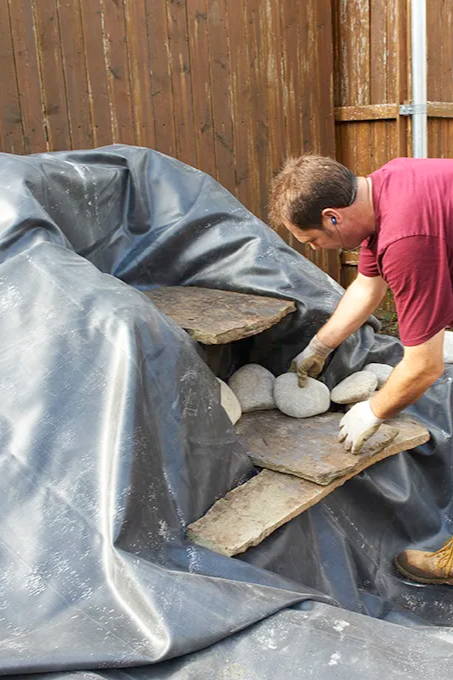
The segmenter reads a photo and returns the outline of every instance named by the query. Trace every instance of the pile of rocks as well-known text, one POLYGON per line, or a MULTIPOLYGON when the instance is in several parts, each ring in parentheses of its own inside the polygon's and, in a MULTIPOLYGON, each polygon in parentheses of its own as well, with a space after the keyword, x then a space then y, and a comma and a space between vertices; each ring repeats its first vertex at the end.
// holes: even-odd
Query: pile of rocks
POLYGON ((336 385, 331 392, 326 385, 318 380, 309 377, 302 388, 298 386, 297 374, 293 372, 284 373, 276 378, 269 370, 257 364, 245 364, 231 376, 227 384, 220 380, 221 392, 221 403, 233 423, 237 422, 243 413, 277 408, 286 415, 296 418, 305 418, 323 413, 329 409, 331 400, 337 404, 350 405, 367 399, 376 389, 380 389, 394 368, 386 364, 370 363, 364 369, 349 376, 336 385))

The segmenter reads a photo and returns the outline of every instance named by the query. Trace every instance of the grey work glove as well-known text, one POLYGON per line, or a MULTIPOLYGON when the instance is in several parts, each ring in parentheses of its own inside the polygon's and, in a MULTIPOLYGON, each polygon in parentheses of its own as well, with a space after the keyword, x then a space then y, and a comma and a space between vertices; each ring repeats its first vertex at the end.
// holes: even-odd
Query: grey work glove
POLYGON ((376 416, 373 411, 369 400, 355 404, 345 415, 340 422, 340 432, 338 436, 338 441, 344 442, 344 448, 354 454, 358 454, 366 441, 375 433, 384 421, 376 416))
POLYGON ((326 359, 333 349, 323 344, 315 335, 305 349, 293 358, 291 365, 290 370, 297 372, 298 378, 298 383, 299 387, 303 387, 306 381, 307 376, 316 377, 320 374, 323 369, 326 359))

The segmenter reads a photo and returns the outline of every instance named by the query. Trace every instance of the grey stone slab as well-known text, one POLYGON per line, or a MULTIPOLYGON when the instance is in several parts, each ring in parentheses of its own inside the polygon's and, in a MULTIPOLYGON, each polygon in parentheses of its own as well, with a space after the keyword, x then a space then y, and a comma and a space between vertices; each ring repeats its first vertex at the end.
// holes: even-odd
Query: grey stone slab
POLYGON ((143 292, 161 311, 170 317, 196 340, 205 344, 223 344, 259 333, 273 326, 288 314, 297 310, 294 301, 265 296, 261 296, 221 290, 188 286, 173 286, 171 287, 162 287, 143 292))
POLYGON ((244 484, 231 491, 223 498, 216 502, 206 514, 188 527, 187 535, 191 540, 216 552, 230 556, 244 552, 250 547, 258 544, 278 528, 321 500, 349 479, 371 465, 389 456, 425 443, 429 438, 429 432, 414 420, 406 417, 398 417, 389 422, 398 430, 398 434, 389 445, 373 456, 354 458, 361 464, 354 471, 336 479, 326 486, 322 486, 295 476, 269 470, 264 470, 244 484))
POLYGON ((337 441, 340 420, 343 414, 331 412, 301 420, 294 419, 275 410, 265 413, 253 413, 244 415, 236 426, 236 430, 253 462, 257 466, 295 475, 322 485, 328 484, 335 478, 351 473, 362 465, 364 459, 369 459, 390 443, 396 436, 398 432, 394 427, 384 424, 379 429, 365 444, 359 456, 353 455, 345 450, 342 444, 337 441))

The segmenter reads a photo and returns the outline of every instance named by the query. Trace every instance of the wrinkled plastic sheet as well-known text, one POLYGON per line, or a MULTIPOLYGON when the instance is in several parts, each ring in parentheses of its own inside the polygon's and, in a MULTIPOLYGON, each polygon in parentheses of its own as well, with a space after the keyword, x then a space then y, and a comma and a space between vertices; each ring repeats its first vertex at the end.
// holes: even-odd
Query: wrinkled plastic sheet
MULTIPOLYGON (((215 500, 256 473, 219 403, 219 386, 196 344, 139 291, 165 285, 194 285, 295 299, 298 310, 267 331, 224 348, 219 372, 225 377, 244 362, 258 362, 279 375, 333 311, 343 289, 292 249, 209 176, 149 149, 116 145, 95 150, 19 156, 0 154, 0 390, 0 671, 4 676, 75 680, 177 678, 374 678, 450 678, 453 659, 453 591, 446 586, 423 586, 403 580, 392 567, 391 557, 406 546, 435 548, 452 533, 451 368, 409 411, 431 430, 431 442, 375 465, 275 532, 260 545, 233 559, 219 555, 186 541, 184 527, 204 513, 215 500)), ((402 353, 398 340, 377 333, 373 317, 334 353, 323 378, 330 387, 371 360, 396 364, 402 353)))

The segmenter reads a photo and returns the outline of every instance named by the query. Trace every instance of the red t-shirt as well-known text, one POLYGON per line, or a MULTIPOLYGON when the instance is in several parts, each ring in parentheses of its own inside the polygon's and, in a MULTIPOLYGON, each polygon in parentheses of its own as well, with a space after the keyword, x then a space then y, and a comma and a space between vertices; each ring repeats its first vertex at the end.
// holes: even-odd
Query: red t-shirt
POLYGON ((445 327, 453 324, 453 159, 423 159, 397 158, 371 174, 376 225, 376 232, 362 243, 358 269, 361 274, 371 277, 382 276, 394 294, 397 311, 401 341, 404 345, 413 346, 425 342, 445 327))

